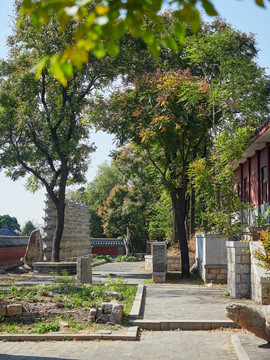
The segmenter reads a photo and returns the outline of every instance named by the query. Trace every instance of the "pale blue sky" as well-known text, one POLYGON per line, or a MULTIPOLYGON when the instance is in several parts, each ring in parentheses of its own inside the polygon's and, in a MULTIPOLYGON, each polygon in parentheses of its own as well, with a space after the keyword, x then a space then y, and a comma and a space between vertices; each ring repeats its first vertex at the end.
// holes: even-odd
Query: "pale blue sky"
MULTIPOLYGON (((261 9, 255 5, 255 0, 213 0, 221 16, 238 29, 248 33, 253 32, 256 36, 258 46, 261 50, 258 59, 259 65, 268 68, 268 73, 270 73, 270 51, 269 36, 270 10, 261 9)), ((22 226, 26 221, 31 220, 37 223, 42 224, 43 211, 44 191, 39 191, 35 194, 31 194, 24 189, 24 179, 14 182, 4 176, 3 170, 0 174, 0 215, 8 214, 16 217, 22 226)), ((96 143, 98 150, 91 157, 91 164, 87 176, 88 180, 92 180, 99 165, 108 158, 109 151, 112 147, 112 137, 100 133, 98 134, 93 134, 92 139, 96 143)), ((6 39, 11 32, 11 26, 12 22, 10 18, 12 14, 13 0, 0 0, 0 58, 5 58, 7 54, 7 49, 5 45, 6 39)))

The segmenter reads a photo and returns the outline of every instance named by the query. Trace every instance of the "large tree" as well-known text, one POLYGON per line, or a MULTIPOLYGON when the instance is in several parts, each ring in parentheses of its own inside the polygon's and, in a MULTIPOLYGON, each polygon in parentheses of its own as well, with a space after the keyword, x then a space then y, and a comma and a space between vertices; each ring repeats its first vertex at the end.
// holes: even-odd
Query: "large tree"
MULTIPOLYGON (((37 81, 33 72, 33 67, 37 58, 47 56, 53 56, 64 49, 68 41, 72 38, 77 27, 76 23, 70 23, 64 33, 60 33, 58 24, 53 14, 49 21, 41 31, 37 32, 30 21, 26 21, 14 30, 14 34, 10 37, 8 42, 10 50, 8 61, 1 61, 0 68, 1 87, 0 92, 1 116, 0 121, 0 169, 5 169, 7 174, 14 180, 26 174, 30 175, 28 184, 31 189, 35 190, 39 184, 44 186, 57 211, 57 225, 53 239, 52 248, 52 260, 59 261, 59 250, 63 231, 65 212, 66 185, 85 181, 84 175, 87 169, 89 154, 95 149, 89 142, 89 129, 84 119, 84 109, 88 96, 96 90, 100 89, 116 76, 117 62, 106 56, 100 61, 89 52, 88 59, 81 70, 72 72, 71 66, 66 63, 65 68, 70 77, 65 87, 58 82, 50 73, 48 67, 44 67, 37 81)), ((20 2, 17 2, 16 10, 18 15, 20 2)), ((59 66, 57 62, 50 66, 59 66)))
POLYGON ((187 170, 190 162, 203 152, 209 138, 208 132, 212 125, 212 119, 209 104, 209 88, 204 80, 190 75, 189 71, 183 71, 162 73, 149 74, 134 83, 135 88, 116 93, 112 96, 106 109, 106 117, 99 120, 105 130, 115 133, 120 143, 131 140, 145 151, 156 170, 161 184, 169 191, 172 203, 176 234, 181 249, 182 267, 182 276, 189 277, 189 261, 186 226, 187 216, 187 197, 188 181, 187 170))
MULTIPOLYGON (((152 68, 156 66, 155 75, 141 75, 133 83, 130 89, 112 97, 112 105, 105 114, 103 104, 99 107, 100 115, 97 121, 104 129, 117 134, 120 143, 131 140, 145 148, 153 164, 161 176, 162 182, 171 191, 171 198, 174 205, 175 235, 179 242, 182 236, 182 262, 185 267, 184 274, 188 274, 188 261, 186 241, 187 227, 186 217, 189 203, 187 193, 189 182, 187 172, 188 164, 198 156, 203 157, 208 156, 212 140, 221 130, 225 128, 232 132, 236 127, 248 124, 258 124, 269 116, 269 96, 270 82, 263 69, 259 68, 256 63, 257 49, 254 37, 240 32, 227 25, 223 20, 218 19, 211 24, 204 24, 198 34, 188 36, 185 43, 178 54, 168 51, 162 51, 163 65, 158 59, 152 68), (172 73, 166 74, 167 69, 173 69, 175 73, 179 72, 179 64, 182 70, 189 68, 188 72, 191 79, 196 79, 195 84, 204 84, 204 88, 207 92, 208 116, 202 122, 204 128, 197 127, 197 121, 201 121, 206 113, 199 111, 206 109, 199 103, 204 100, 203 96, 195 96, 191 89, 180 89, 178 84, 172 73), (181 116, 188 119, 190 133, 182 131, 181 116), (181 189, 181 193, 174 194, 173 188, 181 189), (161 152, 168 146, 168 154, 161 152), (180 126, 178 134, 176 125, 180 126), (175 138, 177 134, 182 140, 175 138), (175 174, 172 172, 178 166, 175 174), (178 114, 174 113, 180 110, 178 114)), ((147 58, 145 51, 142 57, 138 51, 133 55, 147 64, 147 58)), ((169 26, 171 20, 166 20, 169 26)), ((163 18, 171 17, 169 14, 163 18)))

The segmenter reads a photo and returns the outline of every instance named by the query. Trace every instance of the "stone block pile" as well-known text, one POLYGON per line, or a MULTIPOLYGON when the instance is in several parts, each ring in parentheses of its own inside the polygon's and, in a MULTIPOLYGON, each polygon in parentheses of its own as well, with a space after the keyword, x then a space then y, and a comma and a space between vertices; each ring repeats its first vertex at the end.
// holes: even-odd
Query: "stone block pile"
POLYGON ((22 316, 23 314, 23 308, 22 304, 9 304, 7 305, 0 305, 0 316, 3 317, 7 317, 22 316))
POLYGON ((90 309, 90 312, 89 317, 92 323, 103 323, 120 324, 121 322, 123 311, 123 305, 119 304, 117 300, 112 300, 109 302, 105 302, 101 303, 101 306, 97 308, 94 307, 90 309))

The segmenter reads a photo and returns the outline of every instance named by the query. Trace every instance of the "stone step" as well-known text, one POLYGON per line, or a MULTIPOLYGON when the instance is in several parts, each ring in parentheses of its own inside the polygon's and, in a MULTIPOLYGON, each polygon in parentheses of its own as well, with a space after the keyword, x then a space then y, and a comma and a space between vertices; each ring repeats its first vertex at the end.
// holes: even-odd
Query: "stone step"
POLYGON ((157 331, 166 330, 177 330, 175 329, 184 330, 211 330, 221 328, 239 328, 233 321, 229 320, 159 320, 143 319, 139 319, 130 321, 133 325, 141 328, 141 329, 157 331))

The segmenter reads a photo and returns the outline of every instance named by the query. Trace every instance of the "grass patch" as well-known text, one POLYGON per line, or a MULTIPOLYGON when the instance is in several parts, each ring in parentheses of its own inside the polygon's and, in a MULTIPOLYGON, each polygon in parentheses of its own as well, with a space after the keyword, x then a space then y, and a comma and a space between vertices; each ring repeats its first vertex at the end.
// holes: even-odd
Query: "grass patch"
POLYGON ((152 276, 151 278, 147 279, 144 280, 144 284, 152 284, 153 282, 152 276))
POLYGON ((97 255, 93 257, 91 261, 93 263, 94 263, 98 262, 102 260, 106 260, 108 262, 112 262, 113 260, 114 259, 110 256, 104 255, 97 255))
MULTIPOLYGON (((73 277, 64 274, 64 276, 55 276, 55 284, 42 286, 11 286, 10 291, 8 292, 0 290, 0 304, 5 305, 15 303, 21 303, 28 314, 39 313, 37 317, 30 318, 23 316, 16 318, 0 318, 0 332, 16 334, 19 333, 45 333, 55 331, 64 330, 66 332, 92 331, 96 328, 96 324, 89 323, 89 309, 92 307, 100 307, 102 302, 114 299, 105 295, 106 290, 116 291, 122 294, 123 300, 118 301, 124 306, 123 317, 123 325, 126 325, 127 319, 133 304, 137 289, 137 286, 127 285, 122 278, 113 279, 108 278, 105 284, 99 284, 91 285, 85 284, 75 285, 73 277), (65 322, 66 328, 62 329, 61 323, 65 322)), ((104 328, 105 325, 99 325, 99 328, 104 328)))
POLYGON ((191 273, 191 279, 194 285, 204 285, 204 280, 199 276, 201 275, 191 273))
POLYGON ((118 262, 136 262, 141 261, 143 260, 139 257, 131 256, 121 255, 117 257, 113 260, 115 261, 118 262))
POLYGON ((102 255, 98 255, 92 258, 92 263, 94 263, 98 262, 102 260, 106 260, 108 262, 136 262, 144 260, 140 257, 131 256, 121 255, 120 255, 115 258, 111 257, 112 256, 102 255))
POLYGON ((176 284, 190 282, 194 284, 195 285, 204 285, 204 282, 202 278, 198 275, 196 275, 192 273, 190 274, 190 278, 186 279, 181 277, 181 273, 179 272, 167 272, 166 275, 166 283, 176 284))

